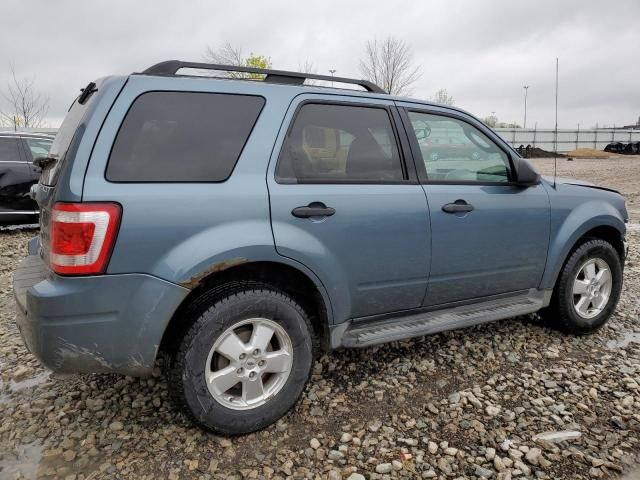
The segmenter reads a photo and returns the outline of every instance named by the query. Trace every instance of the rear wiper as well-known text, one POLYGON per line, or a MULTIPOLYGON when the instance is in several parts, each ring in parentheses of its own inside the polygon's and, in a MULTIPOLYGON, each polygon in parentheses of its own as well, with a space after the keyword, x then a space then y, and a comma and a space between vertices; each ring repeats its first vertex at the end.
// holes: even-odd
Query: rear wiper
POLYGON ((58 160, 57 156, 42 156, 40 157, 36 157, 33 161, 33 165, 40 168, 40 169, 44 169, 48 166, 54 163, 58 160))
POLYGON ((86 102, 92 94, 98 91, 96 87, 96 83, 94 82, 90 82, 85 88, 81 89, 81 93, 77 100, 78 103, 82 105, 86 103, 86 102))

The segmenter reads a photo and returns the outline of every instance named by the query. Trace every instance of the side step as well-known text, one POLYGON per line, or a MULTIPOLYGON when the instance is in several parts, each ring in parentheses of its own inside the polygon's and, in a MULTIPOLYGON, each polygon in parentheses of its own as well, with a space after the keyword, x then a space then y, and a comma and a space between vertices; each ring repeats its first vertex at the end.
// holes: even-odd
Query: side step
POLYGON ((492 321, 533 313, 546 306, 551 292, 533 290, 529 293, 472 304, 448 308, 435 311, 422 312, 400 317, 350 325, 342 334, 340 345, 346 347, 364 347, 399 340, 431 334, 448 330, 457 329, 492 321))

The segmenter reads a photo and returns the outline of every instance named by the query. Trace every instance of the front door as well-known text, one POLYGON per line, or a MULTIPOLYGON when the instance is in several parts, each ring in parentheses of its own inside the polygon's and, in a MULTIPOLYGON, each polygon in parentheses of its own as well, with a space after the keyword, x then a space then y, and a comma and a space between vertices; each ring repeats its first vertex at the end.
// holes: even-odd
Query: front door
POLYGON ((448 114, 438 110, 426 111, 408 107, 404 116, 410 133, 417 164, 430 207, 432 235, 432 264, 425 305, 435 305, 482 298, 493 295, 520 291, 538 287, 544 270, 549 239, 550 211, 548 195, 542 185, 523 187, 515 185, 513 167, 509 151, 490 131, 473 119, 462 114, 448 114))
POLYGON ((268 177, 273 233, 278 253, 298 261, 314 272, 330 294, 335 322, 343 320, 420 307, 426 290, 430 252, 430 235, 428 209, 425 194, 416 178, 415 167, 407 168, 394 119, 397 115, 391 101, 318 95, 304 95, 292 104, 270 165, 268 177))

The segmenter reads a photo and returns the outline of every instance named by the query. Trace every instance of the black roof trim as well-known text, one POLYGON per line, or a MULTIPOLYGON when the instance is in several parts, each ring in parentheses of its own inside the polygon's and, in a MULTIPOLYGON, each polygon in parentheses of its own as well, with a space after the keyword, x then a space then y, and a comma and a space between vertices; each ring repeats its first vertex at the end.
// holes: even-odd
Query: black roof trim
POLYGON ((358 85, 370 92, 382 94, 387 94, 382 88, 375 84, 366 80, 359 80, 350 78, 297 72, 257 68, 251 67, 180 61, 178 60, 169 60, 153 65, 140 73, 150 75, 175 76, 180 69, 186 68, 237 72, 259 74, 265 75, 264 81, 269 82, 294 85, 302 85, 306 79, 322 80, 325 81, 358 85))

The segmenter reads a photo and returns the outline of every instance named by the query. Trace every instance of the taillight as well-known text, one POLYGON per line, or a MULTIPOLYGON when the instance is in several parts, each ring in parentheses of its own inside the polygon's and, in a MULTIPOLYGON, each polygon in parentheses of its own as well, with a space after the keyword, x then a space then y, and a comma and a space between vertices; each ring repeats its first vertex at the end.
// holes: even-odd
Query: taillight
POLYGON ((121 215, 121 206, 114 203, 56 203, 53 207, 49 223, 50 234, 49 241, 50 252, 49 257, 51 268, 56 273, 68 275, 84 275, 104 273, 114 244, 121 215))

